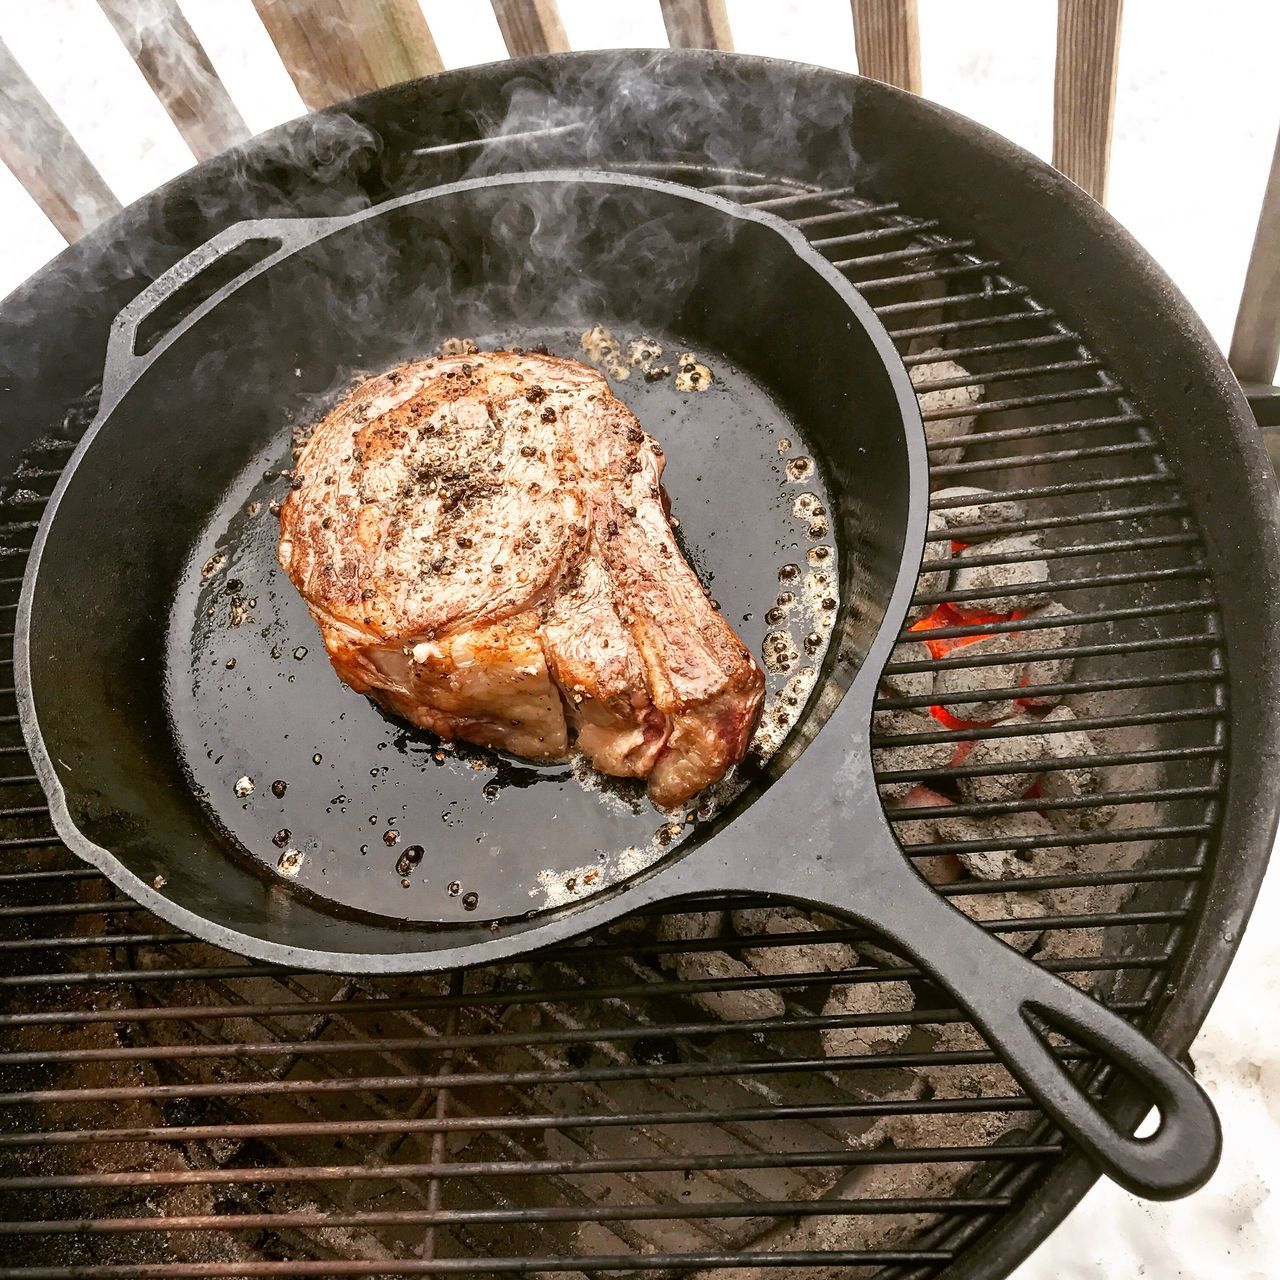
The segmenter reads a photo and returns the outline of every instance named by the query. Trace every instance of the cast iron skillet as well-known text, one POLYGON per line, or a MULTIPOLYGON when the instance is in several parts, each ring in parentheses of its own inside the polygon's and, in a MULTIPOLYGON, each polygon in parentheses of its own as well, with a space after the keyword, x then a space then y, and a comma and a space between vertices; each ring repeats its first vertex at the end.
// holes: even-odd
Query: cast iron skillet
POLYGON ((928 498, 924 440, 914 393, 887 335, 858 293, 785 223, 685 187, 611 174, 556 171, 459 182, 339 218, 238 223, 186 257, 120 313, 108 347, 101 409, 54 491, 31 552, 19 608, 15 657, 21 723, 60 836, 138 901, 192 935, 258 958, 340 972, 419 972, 495 960, 580 933, 644 905, 692 895, 763 893, 833 910, 883 934, 957 1001, 1030 1094, 1121 1184, 1161 1198, 1190 1192, 1212 1173, 1221 1143, 1215 1113, 1194 1080, 1125 1021, 979 928, 930 889, 892 839, 873 781, 868 736, 874 686, 904 618, 920 563, 928 498), (476 753, 452 752, 387 720, 333 677, 297 595, 273 566, 277 527, 268 506, 287 460, 287 424, 321 411, 355 375, 419 355, 452 333, 490 344, 542 341, 564 353, 589 323, 699 353, 717 374, 714 393, 680 397, 668 379, 622 387, 669 452, 668 485, 692 557, 735 626, 755 646, 777 586, 812 595, 819 641, 804 685, 773 680, 775 702, 797 704, 783 747, 713 808, 672 824, 634 793, 476 753), (1141 1140, 1116 1129, 1044 1044, 1049 1029, 1071 1037, 1137 1080, 1162 1114, 1157 1132, 1141 1140), (825 509, 815 532, 792 515, 800 491, 825 509))

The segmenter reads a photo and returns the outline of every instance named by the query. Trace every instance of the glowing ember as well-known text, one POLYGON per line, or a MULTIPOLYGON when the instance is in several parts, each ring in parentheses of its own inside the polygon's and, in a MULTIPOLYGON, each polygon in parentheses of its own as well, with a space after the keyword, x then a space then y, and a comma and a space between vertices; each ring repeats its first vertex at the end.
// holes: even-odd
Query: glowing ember
MULTIPOLYGON (((946 602, 935 607, 933 611, 910 627, 910 632, 924 632, 1015 620, 1024 615, 1017 613, 1001 613, 963 614, 946 602)), ((989 637, 990 632, 981 632, 969 635, 942 637, 931 639, 925 634, 919 637, 935 659, 944 658, 955 649, 989 637)))
MULTIPOLYGON (((963 605, 943 602, 908 628, 912 633, 924 633, 918 637, 935 660, 944 658, 959 648, 987 639, 995 633, 989 632, 929 638, 930 632, 988 624, 1015 621, 1027 616, 1026 611, 980 612, 965 609, 963 605)), ((993 721, 958 718, 944 706, 935 704, 928 707, 929 714, 945 727, 954 730, 985 726, 993 721)), ((960 742, 956 744, 956 754, 951 763, 953 767, 961 763, 972 747, 972 743, 960 742)), ((952 539, 950 544, 952 556, 958 555, 971 545, 967 541, 952 539)), ((1024 708, 1032 704, 1017 700, 1015 704, 1024 708)))
MULTIPOLYGON (((922 633, 919 638, 934 659, 944 658, 955 650, 989 637, 992 633, 986 632, 957 636, 946 636, 930 639, 928 633, 934 631, 985 624, 1015 621, 1024 616, 1023 612, 964 614, 948 602, 936 606, 932 612, 912 625, 909 631, 922 633)), ((984 720, 965 720, 952 715, 945 707, 935 704, 928 708, 930 714, 948 729, 961 729, 981 726, 991 722, 984 720)))

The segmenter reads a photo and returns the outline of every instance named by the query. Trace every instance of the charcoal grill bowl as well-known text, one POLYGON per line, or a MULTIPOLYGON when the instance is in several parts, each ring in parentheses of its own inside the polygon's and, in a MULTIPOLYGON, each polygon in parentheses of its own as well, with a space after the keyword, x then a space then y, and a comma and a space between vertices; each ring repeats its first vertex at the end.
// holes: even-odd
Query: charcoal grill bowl
MULTIPOLYGON (((873 780, 869 736, 871 703, 918 577, 925 527, 925 448, 915 393, 886 333, 855 289, 787 224, 680 186, 624 176, 557 172, 483 178, 401 198, 342 219, 242 224, 194 252, 120 314, 107 350, 101 411, 60 477, 28 558, 14 639, 20 722, 55 825, 67 845, 158 914, 198 937, 255 957, 339 972, 421 972, 498 959, 603 925, 631 908, 695 895, 768 892, 850 915, 900 946, 971 1015, 1019 1082, 1126 1187, 1157 1198, 1188 1194, 1213 1172, 1221 1142, 1216 1118, 1198 1085, 1119 1016, 1018 955, 937 896, 892 840, 873 780), (377 765, 377 741, 359 733, 360 714, 321 663, 271 684, 268 666, 235 677, 231 691, 200 686, 223 652, 185 642, 220 612, 205 569, 210 514, 241 506, 237 477, 256 470, 292 415, 294 377, 340 387, 361 363, 380 369, 413 357, 427 334, 539 332, 547 324, 580 333, 597 317, 713 352, 727 379, 752 369, 829 480, 830 527, 843 556, 834 644, 798 723, 757 780, 681 846, 590 876, 598 838, 588 821, 568 820, 556 847, 535 844, 532 787, 519 793, 504 825, 449 853, 428 836, 435 919, 400 915, 414 879, 352 854, 344 797, 325 806, 312 893, 230 855, 235 846, 217 833, 242 784, 198 771, 238 751, 259 720, 290 726, 275 750, 293 753, 289 776, 338 754, 344 791, 371 777, 362 808, 427 788, 425 752, 377 765), (1156 1132, 1139 1140, 1115 1128, 1046 1046, 1034 1019, 1097 1052, 1148 1090, 1162 1117, 1156 1132), (255 243, 268 254, 143 348, 142 327, 212 265, 255 243), (254 692, 217 730, 205 718, 211 702, 236 698, 254 692), (86 539, 107 502, 113 536, 86 539), (544 891, 560 881, 571 901, 544 891)), ((706 461, 722 534, 739 504, 747 417, 723 416, 724 448, 706 461)), ((274 531, 247 529, 259 555, 242 590, 267 599, 283 588, 272 554, 274 531)), ((765 608, 777 559, 756 545, 756 589, 744 601, 765 608)), ((720 553, 725 563, 754 558, 744 529, 720 553)), ((268 626, 258 630, 259 655, 286 662, 268 626)), ((317 818, 325 790, 312 787, 303 804, 317 818)), ((694 412, 675 437, 711 427, 694 412)), ((275 760, 249 759, 249 767, 274 772, 275 760)))
MULTIPOLYGON (((244 217, 326 215, 476 172, 587 163, 605 166, 653 159, 683 164, 699 175, 717 164, 821 189, 856 188, 940 221, 953 236, 973 236, 1099 351, 1145 414, 1159 424, 1161 446, 1176 467, 1217 585, 1228 660, 1225 674, 1232 738, 1248 746, 1233 753, 1221 798, 1220 821, 1183 943, 1167 970, 1166 996, 1144 1025, 1171 1052, 1187 1049, 1225 975, 1267 865, 1276 816, 1280 619, 1272 607, 1280 584, 1274 481, 1246 403, 1211 337, 1166 275, 1105 211, 1061 176, 1006 139, 933 103, 870 80, 767 60, 704 51, 545 56, 453 72, 383 91, 282 127, 175 180, 80 241, 0 305, 0 457, 8 468, 100 377, 107 330, 116 312, 183 254, 244 217), (573 132, 481 148, 479 138, 543 124, 579 126, 573 132), (541 119, 521 109, 521 100, 563 102, 563 112, 541 119), (637 110, 628 122, 623 87, 637 110)), ((1041 1176, 1018 1182, 1015 1207, 996 1222, 972 1220, 940 1239, 964 1252, 945 1272, 951 1280, 1006 1275, 1071 1211, 1098 1176, 1090 1162, 1070 1151, 1041 1176)), ((1121 1094, 1112 1101, 1118 1121, 1136 1121, 1146 1104, 1121 1094)))

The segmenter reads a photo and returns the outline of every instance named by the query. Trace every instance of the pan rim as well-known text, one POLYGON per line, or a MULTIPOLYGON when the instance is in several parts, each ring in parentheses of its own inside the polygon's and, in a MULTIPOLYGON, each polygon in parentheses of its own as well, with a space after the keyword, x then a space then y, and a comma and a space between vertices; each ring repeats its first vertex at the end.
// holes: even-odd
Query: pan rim
MULTIPOLYGON (((154 344, 124 387, 110 387, 104 377, 103 403, 63 469, 43 513, 26 561, 14 629, 14 678, 19 724, 56 833, 72 853, 98 870, 139 905, 192 936, 245 957, 288 966, 344 974, 422 974, 495 961, 570 939, 671 894, 636 892, 685 860, 678 850, 608 894, 544 913, 528 926, 474 941, 424 950, 368 950, 328 951, 292 946, 236 929, 177 903, 132 871, 112 852, 85 835, 71 814, 67 797, 40 729, 32 680, 31 620, 44 550, 63 497, 105 424, 155 358, 240 287, 312 243, 397 209, 474 190, 537 183, 586 183, 655 191, 706 206, 735 221, 756 223, 780 236, 798 259, 830 286, 875 347, 897 401, 906 455, 906 510, 902 554, 881 621, 850 684, 816 737, 831 740, 837 718, 866 739, 875 684, 892 648, 915 587, 923 551, 928 502, 928 472, 925 435, 917 398, 908 373, 883 323, 857 288, 811 245, 800 231, 779 217, 679 183, 604 170, 554 168, 470 178, 413 192, 338 217, 253 219, 255 227, 313 225, 318 233, 304 243, 285 241, 281 250, 262 259, 195 309, 154 344)), ((698 849, 721 846, 729 837, 732 822, 698 849)), ((192 253, 246 225, 235 223, 192 253)), ((117 321, 138 301, 136 297, 120 311, 117 321)))

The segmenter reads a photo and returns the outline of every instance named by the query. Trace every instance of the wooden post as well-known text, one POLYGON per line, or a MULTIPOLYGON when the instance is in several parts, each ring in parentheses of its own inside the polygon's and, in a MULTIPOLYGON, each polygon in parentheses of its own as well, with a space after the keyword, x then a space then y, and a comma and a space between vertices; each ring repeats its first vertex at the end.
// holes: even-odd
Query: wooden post
POLYGON ((492 0, 492 7, 509 54, 514 58, 548 52, 566 52, 570 47, 555 0, 492 0))
POLYGON ((443 62, 418 0, 343 0, 343 5, 371 68, 376 87, 384 87, 443 71, 443 62))
POLYGON ((410 78, 440 71, 442 64, 419 5, 408 0, 252 0, 306 106, 313 109, 410 78))
POLYGON ((1230 348, 1229 362, 1240 381, 1270 384, 1275 380, 1280 353, 1280 139, 1278 135, 1230 348))
POLYGON ((1112 136, 1123 0, 1059 0, 1054 100, 1053 165, 1100 202, 1105 201, 1112 136))
POLYGON ((176 0, 98 0, 99 5, 197 159, 207 159, 248 138, 249 130, 214 69, 204 49, 179 8, 176 0))
POLYGON ((5 45, 0 41, 0 158, 70 244, 121 207, 104 180, 5 45))
POLYGON ((859 74, 917 93, 921 92, 921 65, 918 9, 917 0, 851 0, 859 74))
POLYGON ((669 43, 672 48, 690 48, 717 49, 731 51, 733 47, 725 0, 659 0, 669 43))

